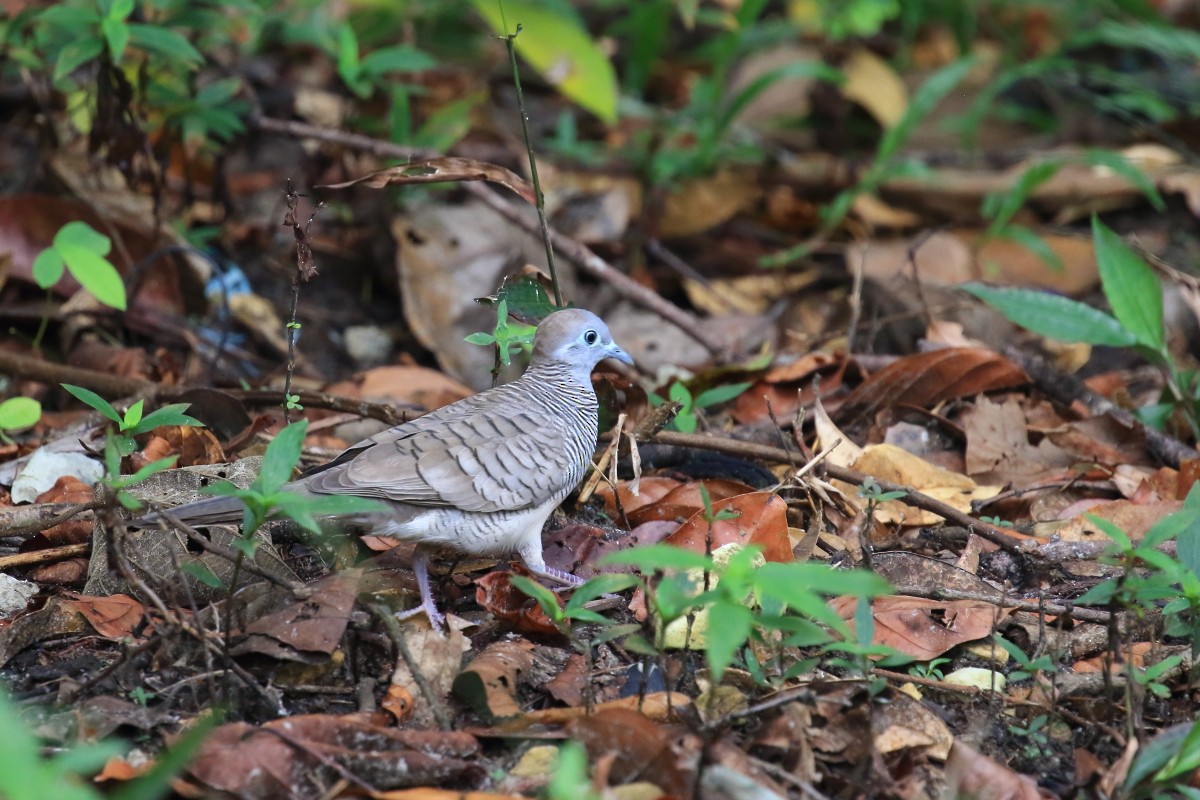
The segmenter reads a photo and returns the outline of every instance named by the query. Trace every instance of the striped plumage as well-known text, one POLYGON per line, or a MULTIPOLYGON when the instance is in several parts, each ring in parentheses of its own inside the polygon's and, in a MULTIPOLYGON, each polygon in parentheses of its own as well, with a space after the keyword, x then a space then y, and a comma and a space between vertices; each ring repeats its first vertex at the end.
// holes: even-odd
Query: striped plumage
MULTIPOLYGON (((420 543, 414 566, 422 592, 423 607, 436 624, 441 621, 428 590, 425 550, 446 546, 474 556, 518 553, 533 573, 563 581, 573 577, 547 567, 542 556, 541 529, 551 513, 583 478, 596 442, 598 405, 589 374, 599 361, 609 357, 632 363, 597 316, 580 308, 553 312, 538 326, 530 365, 518 380, 462 400, 358 443, 335 459, 284 488, 307 494, 348 494, 386 501, 389 512, 358 519, 375 533, 420 543)), ((240 520, 241 504, 228 498, 214 498, 175 509, 176 517, 195 525, 240 520)))

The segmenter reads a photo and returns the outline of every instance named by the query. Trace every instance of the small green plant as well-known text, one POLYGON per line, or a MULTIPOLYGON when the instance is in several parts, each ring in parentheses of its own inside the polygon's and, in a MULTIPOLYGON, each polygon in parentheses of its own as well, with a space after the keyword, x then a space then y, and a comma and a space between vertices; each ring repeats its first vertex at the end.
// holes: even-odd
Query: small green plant
POLYGON ((128 691, 127 695, 131 700, 141 706, 145 706, 158 695, 151 691, 142 686, 136 686, 128 691))
POLYGON ((42 408, 40 402, 32 398, 24 397, 13 397, 0 402, 0 440, 8 444, 13 443, 9 433, 26 429, 36 424, 41 418, 42 408))
POLYGON ((388 76, 393 74, 419 72, 433 68, 438 63, 429 54, 409 45, 394 45, 375 50, 365 56, 361 55, 358 39, 350 23, 344 23, 337 27, 336 53, 338 74, 349 89, 361 99, 367 99, 379 88, 388 84, 388 76))
POLYGON ((1034 718, 1025 724, 1015 723, 1006 726, 1009 733, 1022 740, 1021 755, 1028 760, 1038 759, 1044 756, 1049 749, 1048 724, 1050 720, 1049 715, 1043 714, 1034 718))
POLYGON ((1190 777, 1200 766, 1200 722, 1176 725, 1164 730, 1141 746, 1129 769, 1122 791, 1122 796, 1140 800, 1144 798, 1181 797, 1193 800, 1200 798, 1200 791, 1188 785, 1190 777))
POLYGON ((482 346, 495 346, 498 362, 506 367, 511 364, 513 353, 522 350, 528 351, 532 348, 533 338, 537 327, 521 323, 508 321, 508 304, 506 299, 500 299, 496 305, 497 315, 496 324, 492 332, 475 332, 464 338, 467 342, 482 346))
POLYGON ((547 800, 600 800, 602 795, 596 791, 588 777, 587 754, 583 746, 577 742, 568 741, 559 748, 555 766, 546 790, 547 800))
POLYGON ((1087 605, 1109 605, 1130 610, 1140 615, 1148 608, 1166 602, 1162 609, 1165 634, 1189 639, 1194 652, 1200 652, 1200 485, 1193 485, 1180 510, 1157 521, 1136 545, 1120 527, 1104 519, 1089 515, 1089 520, 1114 543, 1113 551, 1105 558, 1123 568, 1122 574, 1094 586, 1075 602, 1087 605), (1157 548, 1171 539, 1176 539, 1176 557, 1172 558, 1157 548))
POLYGON ((123 458, 136 450, 137 444, 134 437, 162 426, 204 426, 200 421, 184 413, 190 407, 187 403, 165 405, 151 413, 143 415, 145 400, 138 400, 122 415, 109 403, 92 391, 82 387, 63 383, 62 388, 87 405, 114 423, 118 427, 114 433, 110 428, 111 438, 115 444, 117 454, 123 458))
MULTIPOLYGON (((930 174, 927 168, 902 154, 903 146, 921 121, 931 114, 937 104, 963 80, 975 64, 974 59, 964 58, 945 66, 929 77, 916 92, 896 125, 886 131, 879 143, 874 159, 856 185, 839 193, 823 211, 821 229, 813 241, 818 241, 834 231, 850 211, 858 195, 875 193, 885 181, 902 177, 918 177, 930 174)), ((763 258, 760 262, 765 267, 782 267, 805 257, 813 246, 812 242, 806 242, 781 252, 763 258)))
POLYGON ((995 307, 1011 321, 1043 336, 1064 341, 1132 348, 1164 373, 1166 387, 1161 403, 1139 409, 1139 416, 1148 424, 1161 429, 1173 412, 1180 412, 1195 439, 1200 439, 1200 372, 1179 367, 1169 350, 1164 324, 1162 287, 1154 271, 1113 232, 1093 217, 1093 239, 1104 293, 1112 309, 1112 315, 1064 297, 1034 290, 991 287, 978 284, 964 285, 965 290, 995 307))
POLYGON ((945 674, 941 668, 947 664, 952 663, 952 659, 947 657, 937 657, 927 662, 914 664, 908 668, 909 674, 919 678, 935 680, 942 680, 945 674))
POLYGON ((54 64, 53 73, 56 82, 87 63, 105 56, 115 65, 121 64, 131 46, 160 58, 197 67, 204 60, 198 50, 179 32, 162 26, 129 21, 135 9, 135 0, 96 0, 92 2, 72 2, 60 3, 48 8, 37 17, 40 37, 54 64))
POLYGON ((214 724, 214 717, 207 716, 178 739, 172 748, 162 754, 150 771, 129 782, 115 792, 103 793, 92 784, 88 776, 98 771, 109 759, 122 753, 126 748, 119 740, 111 739, 77 746, 52 756, 43 756, 42 744, 22 719, 6 692, 0 689, 0 747, 5 755, 0 760, 0 795, 7 800, 102 800, 150 800, 168 795, 171 781, 195 754, 214 724))
POLYGON ((107 258, 112 246, 110 239, 82 221, 68 222, 55 235, 52 245, 37 256, 31 269, 36 282, 45 290, 53 286, 63 277, 64 268, 91 294, 107 306, 120 310, 126 310, 126 291, 120 275, 116 268, 107 258))
POLYGON ((1030 657, 1018 646, 997 633, 993 636, 997 644, 1009 654, 1017 663, 1018 667, 1008 674, 1008 679, 1015 682, 1033 678, 1044 673, 1052 674, 1058 671, 1058 666, 1050 654, 1046 653, 1036 657, 1030 657))
POLYGON ((184 413, 190 404, 169 404, 143 417, 144 400, 139 400, 122 415, 109 403, 89 389, 69 384, 60 384, 63 388, 82 402, 97 411, 117 426, 107 426, 104 447, 105 476, 103 482, 122 506, 132 510, 141 508, 141 502, 124 490, 154 474, 171 467, 178 458, 173 456, 146 464, 131 475, 121 475, 121 460, 135 451, 137 445, 134 437, 164 425, 203 426, 200 422, 184 413))
POLYGON ((981 244, 990 239, 1004 239, 1012 241, 1035 254, 1053 269, 1062 270, 1065 266, 1053 249, 1032 229, 1013 223, 1013 218, 1027 203, 1039 187, 1049 181, 1068 165, 1077 164, 1088 167, 1100 167, 1123 177, 1140 190, 1158 211, 1166 211, 1165 203, 1153 182, 1136 166, 1118 152, 1092 149, 1070 158, 1052 158, 1035 163, 1023 170, 1011 187, 986 195, 981 206, 981 215, 990 222, 979 240, 981 244))
MULTIPOLYGON (((767 0, 746 0, 730 13, 707 8, 688 12, 678 3, 680 16, 692 17, 696 26, 712 29, 693 57, 708 67, 693 83, 685 106, 661 114, 632 105, 631 110, 652 117, 652 123, 632 139, 628 155, 648 186, 654 189, 676 185, 682 181, 711 174, 723 166, 736 163, 761 163, 767 153, 755 137, 738 129, 737 119, 746 107, 773 84, 786 77, 811 77, 832 82, 841 81, 841 73, 818 60, 794 62, 762 74, 734 93, 729 91, 730 75, 738 60, 760 48, 795 37, 795 26, 789 22, 776 22, 766 18, 767 0)), ((634 91, 644 84, 668 40, 668 3, 644 3, 628 33, 631 40, 629 71, 633 73, 634 91)))
POLYGON ((1183 656, 1175 654, 1161 660, 1143 669, 1134 667, 1132 661, 1128 662, 1133 681, 1152 695, 1160 699, 1166 699, 1172 696, 1171 688, 1159 680, 1169 672, 1178 667, 1183 661, 1183 656))
POLYGON ((732 400, 747 390, 753 384, 749 383, 731 384, 710 388, 693 397, 692 393, 684 383, 676 381, 669 386, 666 399, 655 393, 649 393, 648 398, 650 403, 655 406, 663 405, 667 400, 680 404, 680 408, 669 427, 680 432, 689 433, 695 432, 699 424, 700 411, 732 400))
MULTIPOLYGON (((871 572, 838 570, 822 564, 762 562, 758 547, 740 548, 721 563, 709 556, 665 544, 638 548, 606 557, 605 563, 633 565, 645 574, 664 573, 646 593, 658 625, 654 650, 664 648, 663 633, 669 624, 701 609, 708 609, 704 641, 707 665, 716 681, 738 660, 752 636, 773 646, 776 658, 770 666, 776 680, 787 680, 812 668, 814 662, 807 659, 787 660, 786 649, 829 644, 833 639, 855 643, 855 632, 827 605, 825 597, 845 594, 862 597, 880 596, 891 590, 886 581, 871 572)), ((747 650, 744 664, 765 683, 771 679, 747 650)))

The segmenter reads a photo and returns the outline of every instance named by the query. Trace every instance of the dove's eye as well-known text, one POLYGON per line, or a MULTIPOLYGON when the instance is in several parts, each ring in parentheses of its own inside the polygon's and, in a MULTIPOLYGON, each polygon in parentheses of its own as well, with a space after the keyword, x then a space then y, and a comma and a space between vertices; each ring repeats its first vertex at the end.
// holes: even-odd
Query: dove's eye
POLYGON ((586 344, 591 345, 595 345, 597 342, 599 337, 596 331, 592 330, 588 330, 584 335, 584 340, 586 344))

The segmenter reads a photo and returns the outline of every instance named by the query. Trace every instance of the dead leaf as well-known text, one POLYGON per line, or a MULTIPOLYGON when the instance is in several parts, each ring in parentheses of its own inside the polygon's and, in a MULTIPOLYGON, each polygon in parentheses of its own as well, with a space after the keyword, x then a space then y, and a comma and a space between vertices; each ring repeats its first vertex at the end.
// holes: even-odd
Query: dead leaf
POLYGON ((518 716, 522 710, 517 700, 517 692, 527 680, 533 666, 532 643, 520 641, 502 641, 494 643, 477 656, 471 663, 454 677, 452 691, 457 698, 468 705, 484 719, 493 722, 518 716))
POLYGON ((618 785, 640 781, 647 781, 657 786, 667 795, 677 797, 691 797, 703 748, 699 738, 682 730, 671 730, 633 710, 618 708, 598 710, 593 715, 578 717, 567 724, 567 733, 587 748, 590 762, 605 760, 609 767, 608 785, 618 785))
MULTIPOLYGON (((973 501, 993 497, 1001 491, 1000 486, 979 485, 966 476, 943 469, 892 445, 870 445, 852 465, 855 470, 882 480, 908 486, 948 504, 965 513, 971 513, 973 501)), ((907 505, 897 499, 878 505, 875 518, 886 523, 905 525, 933 525, 943 520, 934 513, 907 505)), ((854 490, 848 486, 843 493, 851 497, 855 496, 854 490)))
POLYGON ((531 184, 507 168, 474 159, 458 157, 440 157, 405 164, 377 171, 353 180, 315 187, 321 189, 343 189, 358 185, 379 189, 394 185, 404 185, 451 182, 487 181, 504 186, 515 193, 531 205, 536 204, 536 195, 531 184))
POLYGON ((838 408, 837 416, 842 419, 853 417, 871 418, 881 410, 900 405, 930 408, 944 401, 1022 385, 1029 380, 1021 368, 1008 359, 990 350, 970 348, 949 348, 902 357, 872 375, 855 389, 838 408))
POLYGON ((967 441, 965 458, 967 474, 991 483, 1020 482, 1023 486, 1062 475, 1075 461, 1071 456, 1047 438, 1042 438, 1036 446, 1030 443, 1027 421, 1019 399, 1012 397, 1006 398, 1003 403, 997 403, 984 396, 980 396, 973 407, 963 413, 962 422, 967 441))
POLYGON ((75 593, 67 593, 63 602, 79 612, 101 636, 116 640, 132 637, 134 629, 141 623, 145 613, 145 608, 142 603, 127 595, 117 594, 105 597, 96 597, 80 595, 75 593))
MULTIPOLYGON (((476 602, 486 611, 517 632, 545 636, 557 637, 561 635, 537 602, 516 588, 509 579, 510 573, 496 569, 476 580, 476 602)), ((523 576, 536 580, 525 568, 517 567, 523 576)))
POLYGON ((688 236, 701 233, 727 221, 757 201, 761 194, 759 183, 750 171, 737 169, 722 169, 711 176, 685 181, 667 197, 659 224, 659 234, 666 239, 688 236))
POLYGON ((342 776, 328 764, 335 763, 352 773, 371 776, 371 784, 382 790, 454 781, 471 783, 482 779, 482 768, 470 760, 479 752, 474 736, 456 732, 401 730, 373 723, 368 715, 357 714, 341 716, 314 714, 293 716, 256 726, 239 722, 221 726, 210 732, 186 772, 210 791, 226 792, 236 796, 279 797, 314 800, 342 776))
POLYGON ((1009 768, 987 757, 957 739, 952 745, 946 765, 947 791, 950 797, 970 797, 976 800, 1041 800, 1043 796, 1039 791, 1036 782, 1030 777, 1018 774, 1009 768))
MULTIPOLYGON (((990 636, 1000 621, 1012 613, 1012 609, 1002 609, 988 603, 966 600, 942 601, 912 597, 894 596, 875 599, 871 604, 875 624, 874 643, 889 646, 920 661, 928 661, 961 644, 990 636)), ((840 597, 832 600, 829 605, 852 626, 857 600, 852 597, 840 597)))
POLYGON ((907 107, 908 96, 904 83, 891 65, 868 49, 860 47, 854 51, 842 66, 844 80, 839 89, 844 97, 862 106, 886 129, 894 127, 901 119, 907 107))

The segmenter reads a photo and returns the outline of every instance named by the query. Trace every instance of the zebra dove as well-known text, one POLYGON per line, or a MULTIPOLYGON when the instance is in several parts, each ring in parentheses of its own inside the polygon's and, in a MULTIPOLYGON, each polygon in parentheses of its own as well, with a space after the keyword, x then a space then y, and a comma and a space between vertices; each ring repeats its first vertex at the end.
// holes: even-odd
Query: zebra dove
MULTIPOLYGON (((285 487, 289 491, 313 495, 347 494, 385 501, 388 512, 354 518, 376 534, 418 543, 413 565, 425 613, 437 628, 445 622, 431 595, 427 566, 429 551, 448 547, 470 555, 518 554, 532 573, 564 584, 579 583, 577 577, 545 565, 540 534, 548 517, 584 476, 596 443, 598 404, 589 374, 600 361, 609 357, 632 365, 632 360, 613 340, 604 322, 590 311, 569 308, 550 314, 537 326, 530 365, 518 380, 464 399, 366 439, 285 487)), ((194 525, 236 522, 242 515, 240 500, 218 496, 182 506, 173 511, 179 520, 194 525)), ((139 524, 155 522, 155 515, 148 515, 139 524)))

